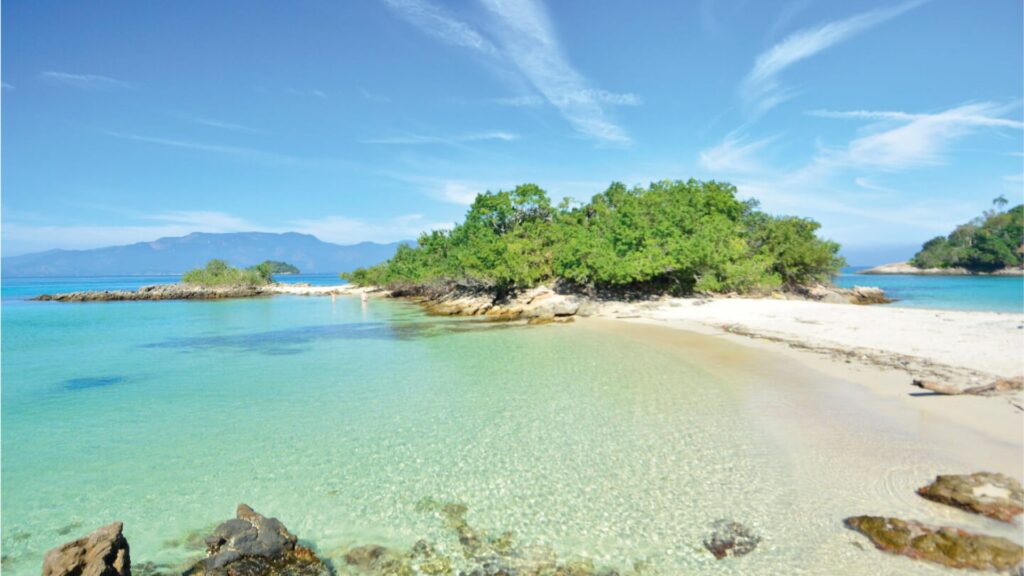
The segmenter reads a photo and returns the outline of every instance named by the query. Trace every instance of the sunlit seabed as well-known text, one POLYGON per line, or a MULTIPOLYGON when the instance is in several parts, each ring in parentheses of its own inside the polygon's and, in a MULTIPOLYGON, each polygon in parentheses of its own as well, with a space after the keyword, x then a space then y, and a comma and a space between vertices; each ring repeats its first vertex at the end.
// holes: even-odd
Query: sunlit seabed
POLYGON ((726 378, 713 374, 671 348, 581 325, 529 327, 427 317, 411 304, 373 299, 365 308, 354 298, 279 297, 254 300, 75 304, 8 302, 3 311, 2 532, 5 575, 37 574, 45 550, 113 519, 123 520, 134 560, 180 565, 198 553, 182 542, 231 516, 239 501, 281 519, 294 532, 336 562, 347 545, 377 543, 407 548, 420 537, 458 548, 434 518, 415 509, 423 497, 466 503, 470 523, 493 532, 512 530, 523 541, 549 543, 564 557, 580 556, 621 568, 645 558, 665 573, 945 573, 937 568, 881 554, 840 524, 845 515, 879 513, 948 521, 1014 537, 1013 529, 929 503, 912 494, 924 479, 958 465, 938 447, 925 445, 898 424, 867 418, 856 397, 825 398, 813 407, 788 395, 803 386, 757 376, 726 378), (737 519, 765 537, 760 548, 745 558, 715 561, 700 543, 718 518, 737 519))

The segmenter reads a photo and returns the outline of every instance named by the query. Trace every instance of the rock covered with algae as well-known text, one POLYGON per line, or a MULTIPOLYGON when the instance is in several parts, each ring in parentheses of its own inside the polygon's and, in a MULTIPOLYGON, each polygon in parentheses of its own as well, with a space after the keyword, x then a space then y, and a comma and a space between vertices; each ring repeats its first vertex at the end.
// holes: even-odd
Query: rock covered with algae
POLYGON ((1005 522, 1013 522, 1014 518, 1024 512, 1024 490, 1017 480, 1003 474, 986 472, 980 472, 968 475, 939 475, 932 483, 917 490, 918 494, 927 499, 1005 522))
POLYGON ((971 533, 951 527, 932 527, 918 522, 886 517, 868 516, 856 516, 845 519, 846 525, 868 537, 877 548, 884 551, 953 568, 1007 571, 1020 568, 1024 560, 1024 548, 1004 538, 971 533))

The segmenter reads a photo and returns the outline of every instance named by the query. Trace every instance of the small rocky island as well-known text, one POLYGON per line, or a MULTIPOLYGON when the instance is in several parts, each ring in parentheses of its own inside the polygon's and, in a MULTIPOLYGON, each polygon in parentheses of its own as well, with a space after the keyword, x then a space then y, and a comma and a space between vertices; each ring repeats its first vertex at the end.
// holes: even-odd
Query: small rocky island
POLYGON ((877 275, 887 274, 900 275, 980 275, 1019 276, 1024 274, 1024 205, 1019 205, 1004 211, 1007 201, 1003 195, 993 199, 993 209, 967 223, 959 226, 947 236, 938 236, 926 242, 910 261, 887 264, 864 270, 858 273, 877 275))

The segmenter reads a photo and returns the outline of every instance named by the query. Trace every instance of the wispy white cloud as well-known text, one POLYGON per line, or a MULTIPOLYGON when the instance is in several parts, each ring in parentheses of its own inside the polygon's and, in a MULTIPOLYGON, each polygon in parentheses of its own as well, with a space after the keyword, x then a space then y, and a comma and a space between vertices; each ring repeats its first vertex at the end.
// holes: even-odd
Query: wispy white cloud
POLYGON ((591 97, 585 96, 594 92, 588 80, 571 65, 562 50, 559 39, 543 6, 535 0, 483 0, 485 5, 496 17, 501 24, 498 28, 505 53, 532 84, 580 133, 603 142, 627 145, 631 140, 625 131, 609 119, 601 104, 591 97))
POLYGON ((424 0, 382 0, 390 7, 405 19, 425 32, 438 39, 449 44, 473 49, 489 55, 497 54, 498 50, 492 43, 467 23, 461 21, 438 6, 424 0))
POLYGON ((754 172, 763 170, 764 166, 757 156, 758 152, 777 139, 778 135, 750 141, 747 137, 730 134, 719 144, 700 153, 699 160, 703 167, 713 172, 730 174, 754 172))
POLYGON ((6 82, 2 82, 2 89, 5 90, 14 90, 15 86, 6 82))
POLYGON ((390 218, 369 220, 337 215, 331 215, 315 219, 294 220, 286 223, 288 230, 314 235, 322 240, 342 244, 350 244, 367 241, 385 243, 403 240, 415 240, 423 232, 432 230, 449 229, 454 226, 454 222, 432 221, 419 214, 407 214, 390 218))
POLYGON ((369 102, 384 103, 390 103, 392 102, 391 98, 385 95, 372 92, 360 86, 359 91, 360 93, 365 100, 369 102))
POLYGON ((121 139, 175 148, 214 153, 232 156, 242 159, 256 160, 277 163, 287 163, 302 160, 299 157, 249 148, 171 139, 126 133, 112 132, 104 132, 109 136, 121 139))
POLYGON ((1020 129, 1024 126, 1024 122, 1016 120, 971 113, 972 110, 987 109, 999 114, 1008 108, 1002 106, 998 106, 988 103, 982 103, 975 105, 968 105, 939 114, 911 113, 896 111, 869 111, 865 110, 845 111, 815 110, 807 113, 811 115, 825 118, 910 121, 941 117, 951 119, 955 117, 957 121, 964 122, 979 126, 1004 127, 1020 129))
MULTIPOLYGON (((580 134, 604 143, 626 144, 631 141, 626 132, 609 118, 603 106, 613 103, 619 105, 638 105, 640 99, 634 95, 616 95, 593 88, 585 77, 570 64, 561 47, 558 36, 543 6, 537 0, 483 0, 483 5, 494 18, 493 26, 498 42, 492 41, 473 27, 426 0, 383 0, 386 4, 407 20, 428 34, 449 44, 465 47, 503 63, 508 61, 580 134)), ((513 105, 534 105, 531 99, 518 99, 513 105)))
POLYGON ((78 74, 59 71, 43 71, 38 75, 41 79, 49 83, 62 85, 89 90, 105 91, 134 88, 132 83, 101 75, 87 74, 78 74))
MULTIPOLYGON (((632 93, 615 93, 602 90, 586 89, 576 93, 566 93, 566 99, 571 102, 590 104, 602 104, 614 106, 641 106, 644 102, 639 95, 632 93)), ((497 99, 493 102, 501 105, 515 107, 535 107, 544 105, 547 101, 542 97, 535 95, 525 95, 514 97, 497 99)))
POLYGON ((189 122, 201 125, 232 131, 250 133, 260 133, 262 130, 243 125, 206 117, 189 114, 179 114, 178 117, 189 122))
POLYGON ((826 23, 816 27, 801 30, 785 38, 757 57, 754 66, 741 85, 741 95, 750 111, 755 114, 762 113, 795 95, 796 90, 782 86, 778 75, 794 64, 855 36, 923 4, 927 0, 912 0, 897 5, 868 11, 845 19, 826 23))
POLYGON ((408 134, 399 136, 368 139, 361 142, 370 144, 405 145, 445 144, 450 145, 469 142, 494 141, 510 142, 520 139, 518 134, 502 131, 492 131, 490 132, 472 133, 453 136, 433 136, 417 134, 408 134))
POLYGON ((899 125, 874 132, 854 139, 843 150, 824 150, 817 160, 820 164, 859 167, 871 167, 886 170, 900 170, 944 163, 946 153, 952 142, 985 128, 995 128, 1024 129, 1024 122, 1000 117, 1012 107, 990 103, 974 103, 960 106, 935 114, 916 114, 901 112, 882 112, 858 111, 845 113, 837 112, 828 113, 832 117, 874 119, 883 120, 899 125))
POLYGON ((318 89, 298 89, 289 87, 285 91, 289 94, 299 96, 310 96, 322 99, 328 99, 328 95, 325 91, 318 89))
POLYGON ((520 96, 494 99, 494 102, 500 105, 514 107, 536 107, 543 106, 546 102, 545 98, 535 95, 524 95, 520 96))
POLYGON ((450 203, 469 206, 473 202, 478 194, 484 192, 484 188, 474 185, 458 182, 445 182, 441 188, 440 199, 450 203))

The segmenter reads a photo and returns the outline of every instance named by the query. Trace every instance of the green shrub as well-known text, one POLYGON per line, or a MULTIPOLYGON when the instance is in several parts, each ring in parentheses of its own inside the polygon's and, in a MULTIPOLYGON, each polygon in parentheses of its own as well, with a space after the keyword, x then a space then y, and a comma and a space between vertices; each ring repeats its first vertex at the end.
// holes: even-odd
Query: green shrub
POLYGON ((272 281, 272 275, 271 268, 266 262, 249 269, 240 269, 232 267, 222 260, 215 259, 209 261, 204 268, 195 269, 185 273, 182 277, 182 283, 206 286, 258 286, 267 284, 272 281))

